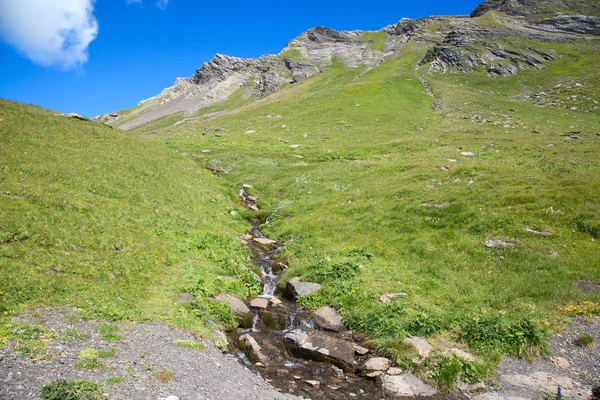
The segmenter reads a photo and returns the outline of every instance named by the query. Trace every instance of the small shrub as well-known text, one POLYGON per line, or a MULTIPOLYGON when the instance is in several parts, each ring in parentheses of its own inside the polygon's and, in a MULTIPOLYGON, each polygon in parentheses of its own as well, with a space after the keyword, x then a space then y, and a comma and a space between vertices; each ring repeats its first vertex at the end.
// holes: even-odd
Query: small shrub
POLYGON ((434 363, 431 367, 430 375, 443 390, 451 390, 459 381, 464 381, 473 383, 487 379, 493 373, 493 365, 484 363, 468 361, 456 355, 452 354, 430 362, 434 363))
POLYGON ((190 349, 198 351, 204 351, 206 350, 205 346, 201 343, 191 340, 175 340, 175 344, 179 347, 190 349))
POLYGON ((173 381, 175 377, 175 373, 171 371, 163 370, 159 371, 154 372, 154 377, 155 375, 156 379, 163 383, 169 383, 173 381))
POLYGON ((591 346, 594 342, 594 340, 592 336, 586 333, 579 336, 575 339, 575 344, 580 347, 586 347, 591 346))
POLYGON ((103 388, 101 385, 91 382, 83 380, 69 381, 63 380, 59 380, 43 387, 41 394, 41 398, 44 400, 97 400, 106 399, 103 393, 103 388))
POLYGON ((111 324, 104 324, 99 327, 98 327, 97 331, 101 336, 103 340, 108 341, 119 341, 124 340, 122 336, 118 334, 120 328, 116 326, 111 324))

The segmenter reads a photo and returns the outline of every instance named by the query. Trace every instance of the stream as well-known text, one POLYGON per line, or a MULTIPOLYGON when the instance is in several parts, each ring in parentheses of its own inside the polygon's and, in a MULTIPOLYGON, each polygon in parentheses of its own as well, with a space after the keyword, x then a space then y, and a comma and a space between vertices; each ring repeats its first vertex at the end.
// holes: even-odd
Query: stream
MULTIPOLYGON (((269 216, 265 220, 253 219, 251 231, 242 238, 252 252, 252 261, 260 272, 263 285, 262 293, 246 302, 251 311, 241 320, 239 328, 228 335, 231 348, 238 356, 239 360, 249 368, 258 372, 275 387, 285 392, 312 399, 379 399, 385 397, 378 383, 373 379, 362 377, 357 374, 357 368, 369 355, 361 356, 354 352, 352 346, 359 345, 354 334, 347 331, 337 332, 322 330, 315 321, 312 313, 293 301, 290 293, 278 286, 279 278, 287 267, 287 262, 276 257, 284 245, 263 235, 260 227, 270 222, 269 216), (310 345, 323 346, 315 351, 309 346, 301 346, 289 339, 304 335, 308 335, 310 345), (339 348, 350 348, 350 361, 346 355, 344 363, 334 357, 339 348)), ((258 211, 257 199, 249 194, 240 185, 239 194, 243 206, 254 211, 258 211)))

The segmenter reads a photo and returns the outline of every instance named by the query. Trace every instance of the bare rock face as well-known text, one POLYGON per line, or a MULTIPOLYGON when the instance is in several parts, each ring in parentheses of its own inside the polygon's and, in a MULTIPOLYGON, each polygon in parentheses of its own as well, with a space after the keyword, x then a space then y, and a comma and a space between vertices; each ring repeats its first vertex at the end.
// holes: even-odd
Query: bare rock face
POLYGON ((318 361, 327 361, 347 371, 352 372, 356 367, 356 362, 354 358, 354 349, 352 345, 347 342, 318 331, 306 331, 299 329, 294 329, 286 334, 283 338, 293 353, 318 361))

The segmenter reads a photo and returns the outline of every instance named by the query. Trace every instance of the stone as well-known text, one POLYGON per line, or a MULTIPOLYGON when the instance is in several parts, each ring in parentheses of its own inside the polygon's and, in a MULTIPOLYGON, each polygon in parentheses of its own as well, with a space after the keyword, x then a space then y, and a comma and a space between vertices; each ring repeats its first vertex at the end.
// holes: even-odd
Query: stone
POLYGON ((403 371, 402 369, 396 367, 392 367, 388 369, 387 374, 393 376, 401 375, 403 371))
POLYGON ((389 359, 382 357, 374 357, 367 360, 364 364, 362 368, 363 370, 374 371, 387 371, 391 366, 391 362, 389 359))
POLYGON ((230 305, 232 313, 235 315, 242 316, 250 312, 250 310, 243 301, 231 295, 227 294, 221 294, 217 296, 216 295, 215 300, 227 303, 230 305))
POLYGON ((294 354, 318 361, 327 361, 339 367, 348 372, 353 372, 356 367, 356 362, 354 358, 354 350, 351 344, 343 340, 334 337, 322 332, 312 330, 310 331, 305 331, 299 328, 297 328, 285 334, 284 338, 285 342, 294 354))
POLYGON ((558 376, 542 371, 538 371, 528 375, 516 374, 500 375, 500 381, 507 386, 515 386, 539 392, 556 393, 558 386, 560 386, 564 397, 569 398, 575 394, 576 390, 572 378, 565 376, 558 376))
POLYGON ((365 355, 371 351, 367 348, 357 345, 353 345, 353 347, 355 351, 358 355, 365 355))
POLYGON ((179 398, 177 396, 171 395, 169 396, 168 396, 162 400, 179 400, 179 398))
POLYGON ((404 374, 393 376, 387 375, 382 377, 382 387, 385 392, 392 395, 401 397, 434 396, 439 392, 434 388, 426 384, 422 380, 411 374, 404 374))
POLYGON ((474 153, 470 152, 461 152, 460 155, 468 158, 474 157, 474 153))
POLYGON ((320 386, 320 382, 316 380, 305 380, 305 382, 314 387, 318 387, 320 386))
POLYGON ((517 244, 510 242, 506 241, 502 239, 487 239, 489 240, 485 240, 485 247, 492 248, 501 247, 505 247, 505 248, 509 247, 513 247, 517 244))
POLYGON ((554 365, 560 368, 566 369, 570 368, 570 363, 566 358, 562 357, 555 357, 551 358, 551 360, 554 365))
POLYGON ((282 301, 276 297, 274 295, 270 300, 272 305, 276 307, 281 305, 282 303, 282 301))
POLYGON ((328 306, 325 306, 318 309, 314 312, 312 316, 316 324, 323 329, 336 332, 344 331, 346 328, 344 324, 341 316, 332 308, 328 306))
POLYGON ((379 297, 379 302, 383 304, 388 303, 397 298, 403 297, 407 297, 409 295, 406 293, 399 292, 397 293, 388 293, 383 295, 379 297))
POLYGON ((295 144, 287 146, 292 149, 296 149, 300 147, 300 145, 298 144, 295 144))
POLYGON ((414 346, 417 351, 420 357, 427 358, 432 350, 433 346, 423 338, 418 337, 414 337, 406 338, 402 341, 405 343, 414 346))
POLYGON ((468 391, 473 392, 478 392, 483 391, 486 389, 486 385, 485 382, 477 382, 477 383, 469 385, 468 390, 468 391))
POLYGON ((261 309, 265 309, 268 307, 269 303, 269 299, 263 298, 254 298, 250 303, 250 307, 252 308, 261 309))
POLYGON ((268 357, 262 352, 262 348, 254 338, 248 334, 244 334, 239 337, 238 342, 240 346, 248 356, 251 361, 257 363, 268 363, 268 357))
POLYGON ((253 134, 257 132, 254 130, 248 130, 244 133, 249 134, 253 134))
POLYGON ((273 245, 277 243, 277 241, 271 239, 265 238, 256 237, 252 239, 255 242, 264 245, 273 245))
POLYGON ((380 377, 384 375, 384 372, 382 371, 373 371, 363 375, 370 378, 376 378, 380 377))
POLYGON ((243 240, 250 240, 254 237, 252 235, 248 234, 244 234, 242 237, 243 240))
POLYGON ((90 119, 84 116, 80 115, 76 113, 66 113, 62 114, 59 114, 62 116, 77 119, 85 121, 89 121, 90 119))
POLYGON ((538 231, 528 227, 524 228, 524 232, 525 231, 539 235, 544 236, 552 236, 552 233, 548 231, 538 231))
POLYGON ((294 300, 298 297, 307 295, 317 291, 321 289, 322 285, 317 283, 305 282, 301 281, 299 277, 296 277, 289 280, 287 284, 287 288, 291 295, 294 300))

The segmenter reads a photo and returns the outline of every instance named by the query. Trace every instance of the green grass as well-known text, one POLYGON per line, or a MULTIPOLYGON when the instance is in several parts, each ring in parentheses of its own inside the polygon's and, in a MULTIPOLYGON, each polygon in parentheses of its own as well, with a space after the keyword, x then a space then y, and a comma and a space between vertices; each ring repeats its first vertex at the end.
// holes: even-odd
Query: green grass
POLYGON ((97 328, 97 332, 101 335, 102 340, 109 341, 122 341, 124 337, 117 333, 121 330, 116 325, 108 324, 103 324, 97 328))
MULTIPOLYGON (((561 54, 542 70, 527 70, 512 78, 491 78, 481 69, 469 74, 433 74, 423 65, 418 72, 430 84, 436 99, 429 96, 413 70, 431 46, 410 41, 394 57, 363 74, 365 67, 347 68, 338 59, 321 74, 282 89, 264 99, 249 102, 241 89, 229 102, 200 112, 230 110, 221 116, 174 126, 178 115, 124 133, 91 124, 59 118, 46 111, 9 102, 0 102, 0 199, 3 203, 0 238, 2 312, 11 315, 28 306, 69 304, 80 308, 86 318, 161 320, 207 334, 209 319, 225 325, 234 323, 228 306, 208 299, 224 291, 243 297, 261 290, 248 268, 247 251, 236 238, 248 230, 250 213, 239 206, 237 185, 251 183, 263 215, 272 215, 270 224, 262 227, 266 236, 287 243, 280 256, 290 261, 283 282, 295 275, 324 284, 321 292, 299 299, 308 309, 330 304, 341 311, 349 328, 367 334, 377 351, 394 356, 403 367, 411 351, 401 344, 404 336, 446 337, 466 343, 482 362, 474 366, 454 358, 439 358, 425 370, 410 364, 406 366, 448 388, 459 379, 488 376, 502 353, 531 359, 548 352, 548 336, 570 315, 599 313, 600 294, 578 290, 577 281, 599 281, 598 237, 600 212, 596 194, 600 193, 600 140, 596 105, 600 76, 595 65, 597 50, 591 41, 553 43, 506 37, 502 43, 511 48, 534 48, 561 54), (380 294, 402 291, 409 295, 387 304, 378 304, 380 294), (484 241, 501 238, 517 244, 511 248, 487 248, 484 241), (181 292, 192 294, 196 300, 184 306, 174 301, 181 292), (226 168, 229 172, 218 178, 206 171, 207 166, 226 168), (543 106, 534 96, 542 91, 555 103, 543 106), (525 229, 552 232, 546 237, 525 229), (459 154, 466 151, 475 153, 472 159, 459 154)), ((365 40, 383 44, 381 35, 365 40)), ((500 23, 489 16, 481 24, 500 23)))
MULTIPOLYGON (((229 214, 233 206, 215 177, 198 165, 193 159, 147 139, 124 134, 98 124, 63 118, 43 109, 0 100, 0 114, 4 120, 0 125, 0 269, 0 316, 11 317, 25 307, 66 304, 79 308, 83 317, 111 320, 133 319, 170 321, 204 335, 211 334, 206 322, 213 316, 205 313, 199 317, 174 301, 188 286, 196 286, 200 277, 210 285, 222 275, 237 278, 226 285, 215 284, 215 290, 231 290, 237 294, 248 295, 247 274, 240 266, 245 260, 247 251, 235 238, 248 228, 246 222, 229 214)), ((0 320, 0 326, 9 321, 5 318, 0 320)))
POLYGON ((104 389, 101 385, 91 382, 83 380, 68 381, 64 380, 59 380, 47 385, 42 389, 41 396, 42 400, 98 400, 105 399, 108 397, 103 393, 104 389))
POLYGON ((78 360, 74 363, 74 367, 78 369, 87 370, 104 369, 106 366, 102 360, 103 359, 111 358, 115 356, 115 349, 109 351, 105 350, 91 349, 83 349, 78 355, 78 360))
POLYGON ((387 33, 384 32, 372 31, 362 33, 360 37, 362 41, 368 43, 368 47, 373 50, 383 52, 384 50, 383 46, 388 37, 387 33))
POLYGON ((175 342, 176 346, 201 352, 206 350, 205 346, 201 343, 191 340, 175 340, 175 342))
MULTIPOLYGON (((286 278, 297 275, 323 283, 323 290, 300 301, 312 309, 329 303, 343 312, 349 328, 365 332, 392 351, 397 340, 407 334, 432 336, 448 334, 467 343, 492 363, 500 352, 530 358, 547 352, 547 335, 566 315, 566 307, 586 301, 598 304, 598 294, 580 292, 574 283, 579 279, 597 281, 599 268, 594 234, 600 215, 594 196, 600 190, 598 153, 600 137, 596 136, 597 120, 592 112, 539 106, 522 94, 549 90, 561 82, 582 82, 582 88, 564 88, 557 96, 593 97, 599 76, 592 66, 596 51, 580 43, 534 43, 541 50, 552 48, 564 56, 541 71, 522 71, 518 77, 492 80, 485 73, 434 75, 420 68, 443 107, 440 112, 432 111, 432 101, 412 71, 428 47, 414 44, 403 47, 400 58, 392 59, 352 82, 362 69, 350 69, 337 62, 324 73, 222 116, 183 129, 165 129, 161 134, 171 149, 196 155, 199 166, 214 165, 231 169, 222 179, 233 204, 238 183, 251 183, 265 213, 274 213, 264 234, 287 243, 283 255, 291 260, 286 278), (376 304, 381 293, 404 291, 410 295, 389 305, 376 304), (485 248, 485 239, 506 238, 519 244, 510 249, 485 248), (583 140, 564 139, 563 132, 582 131, 583 140), (529 232, 525 228, 552 231, 552 236, 543 237, 529 232), (227 129, 227 136, 201 135, 217 128, 227 129), (475 114, 496 121, 497 125, 470 120, 475 114), (461 157, 463 150, 475 152, 474 158, 461 157), (441 208, 423 206, 429 203, 443 204, 441 208), (450 171, 438 170, 448 164, 450 171)), ((532 45, 521 39, 510 39, 513 46, 532 45)))

